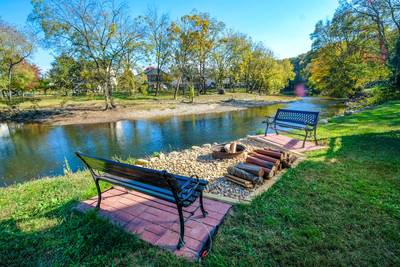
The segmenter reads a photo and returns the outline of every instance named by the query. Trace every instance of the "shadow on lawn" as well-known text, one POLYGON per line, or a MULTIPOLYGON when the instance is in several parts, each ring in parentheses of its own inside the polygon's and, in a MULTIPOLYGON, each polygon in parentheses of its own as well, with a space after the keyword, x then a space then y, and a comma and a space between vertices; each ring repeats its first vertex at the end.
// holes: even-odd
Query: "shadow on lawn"
POLYGON ((400 265, 400 235, 400 165, 400 131, 390 131, 383 133, 374 133, 344 136, 330 139, 328 150, 314 152, 295 168, 288 171, 270 190, 258 197, 249 205, 235 206, 234 215, 227 220, 206 262, 210 265, 290 265, 321 266, 332 265, 336 266, 359 265, 400 265))
MULTIPOLYGON (((400 131, 345 136, 330 139, 328 150, 312 152, 308 159, 289 171, 267 192, 258 197, 249 205, 237 205, 233 214, 221 228, 222 232, 217 237, 212 250, 204 264, 212 266, 237 265, 265 265, 269 264, 294 265, 400 265, 399 253, 400 249, 400 165, 400 131)), ((92 265, 128 264, 145 265, 183 265, 185 262, 166 252, 148 245, 137 238, 97 217, 96 213, 76 214, 70 210, 78 201, 69 201, 47 212, 33 211, 22 215, 23 210, 34 207, 16 207, 13 216, 18 219, 0 220, 0 265, 12 266, 33 265, 69 265, 73 264, 92 265)))
POLYGON ((79 202, 71 201, 46 213, 22 219, 12 219, 0 221, 0 265, 6 266, 47 265, 52 266, 77 264, 88 265, 118 265, 137 264, 141 265, 153 262, 154 258, 167 265, 172 261, 179 261, 174 256, 151 247, 133 235, 128 234, 121 229, 112 225, 104 219, 99 218, 94 210, 84 214, 72 211, 72 208, 79 202), (26 231, 22 229, 27 226, 35 226, 36 231, 26 231))

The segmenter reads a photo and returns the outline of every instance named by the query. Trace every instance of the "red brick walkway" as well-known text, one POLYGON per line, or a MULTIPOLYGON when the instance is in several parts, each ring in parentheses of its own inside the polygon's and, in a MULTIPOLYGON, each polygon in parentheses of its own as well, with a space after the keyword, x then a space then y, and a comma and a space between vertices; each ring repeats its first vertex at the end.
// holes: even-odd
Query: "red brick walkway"
POLYGON ((306 141, 304 148, 303 146, 302 148, 303 140, 294 139, 284 135, 268 134, 267 136, 261 135, 253 136, 255 137, 265 141, 270 144, 275 146, 282 147, 286 149, 291 150, 302 153, 304 152, 322 149, 325 146, 319 145, 315 145, 315 143, 310 141, 306 141))
MULTIPOLYGON (((215 234, 218 227, 231 207, 231 205, 217 201, 204 198, 204 204, 209 216, 203 218, 197 201, 191 206, 184 209, 185 225, 185 246, 179 250, 175 250, 179 237, 179 216, 175 204, 170 203, 135 191, 130 191, 117 187, 104 192, 102 196, 101 208, 99 212, 102 216, 107 218, 113 223, 122 227, 127 231, 138 235, 143 240, 148 242, 153 245, 158 246, 173 252, 176 256, 182 256, 188 259, 193 260, 198 259, 203 248, 209 237, 215 234)), ((83 213, 95 207, 97 202, 97 196, 82 202, 75 208, 83 213)))

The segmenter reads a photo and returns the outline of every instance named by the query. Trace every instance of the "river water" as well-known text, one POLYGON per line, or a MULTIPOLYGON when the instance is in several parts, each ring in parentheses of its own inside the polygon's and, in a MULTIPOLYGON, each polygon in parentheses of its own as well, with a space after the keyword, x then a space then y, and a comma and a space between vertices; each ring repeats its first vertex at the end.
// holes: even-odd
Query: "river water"
POLYGON ((274 115, 278 108, 283 108, 320 111, 322 119, 343 112, 343 103, 337 100, 306 97, 301 100, 285 104, 277 104, 264 107, 251 108, 246 110, 212 114, 179 116, 147 120, 140 120, 130 121, 126 120, 108 123, 103 123, 61 126, 53 126, 42 124, 20 124, 8 123, 0 124, 0 187, 22 182, 46 176, 62 175, 67 161, 70 168, 74 171, 83 167, 74 154, 75 150, 107 158, 115 156, 123 159, 129 157, 143 157, 154 152, 178 150, 205 143, 222 142, 237 139, 256 132, 264 127, 262 123, 266 115, 274 115))

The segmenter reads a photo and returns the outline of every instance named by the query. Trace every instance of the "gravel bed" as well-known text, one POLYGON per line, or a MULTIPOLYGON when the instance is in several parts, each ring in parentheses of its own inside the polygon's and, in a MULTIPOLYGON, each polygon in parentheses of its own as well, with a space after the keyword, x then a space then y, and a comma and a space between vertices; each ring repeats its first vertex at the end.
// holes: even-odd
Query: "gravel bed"
POLYGON ((153 157, 141 160, 146 167, 152 168, 160 170, 165 170, 172 173, 188 176, 195 175, 210 182, 207 187, 206 192, 243 200, 249 199, 251 193, 258 188, 257 184, 253 189, 246 189, 227 180, 223 177, 228 167, 246 159, 246 153, 260 147, 265 147, 265 145, 258 142, 246 139, 240 139, 236 141, 246 146, 246 151, 240 156, 234 159, 226 159, 222 160, 214 159, 212 156, 211 144, 205 144, 201 146, 194 146, 190 149, 186 149, 178 152, 174 151, 166 154, 160 153, 157 157, 153 157))

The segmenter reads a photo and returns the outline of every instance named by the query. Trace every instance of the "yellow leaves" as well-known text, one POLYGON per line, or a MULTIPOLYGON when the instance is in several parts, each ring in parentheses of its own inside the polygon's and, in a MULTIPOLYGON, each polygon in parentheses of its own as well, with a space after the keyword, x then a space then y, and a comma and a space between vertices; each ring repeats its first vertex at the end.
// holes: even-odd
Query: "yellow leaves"
POLYGON ((373 81, 387 78, 389 73, 386 67, 379 61, 374 61, 365 57, 365 54, 361 48, 355 49, 344 43, 335 43, 321 48, 316 54, 315 58, 311 61, 309 82, 311 86, 325 94, 338 97, 345 97, 351 95, 360 90, 368 83, 373 81))
POLYGON ((110 37, 114 36, 117 31, 117 27, 116 23, 112 23, 109 27, 108 37, 110 38, 110 37))
POLYGON ((173 34, 177 34, 181 33, 181 28, 174 22, 173 22, 170 27, 170 32, 173 34))

